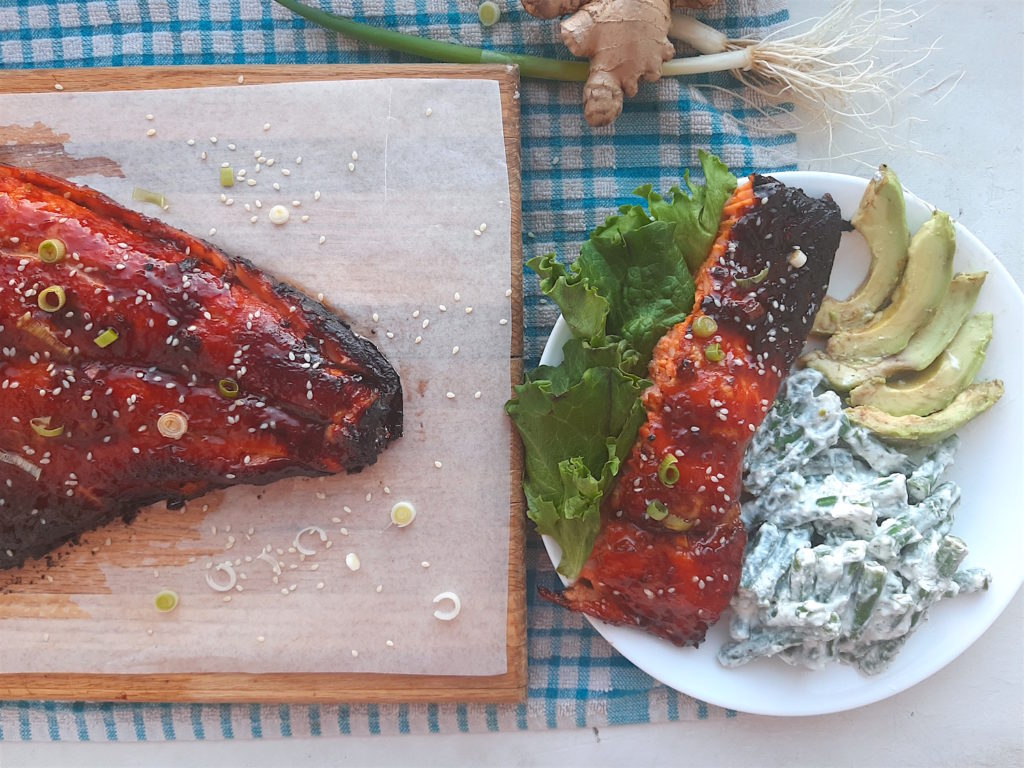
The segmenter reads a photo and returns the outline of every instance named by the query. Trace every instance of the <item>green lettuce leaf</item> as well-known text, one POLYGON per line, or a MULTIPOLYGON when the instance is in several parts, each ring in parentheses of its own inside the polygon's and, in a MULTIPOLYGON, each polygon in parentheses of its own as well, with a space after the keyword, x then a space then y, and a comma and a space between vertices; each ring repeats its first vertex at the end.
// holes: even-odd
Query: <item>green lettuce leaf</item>
POLYGON ((697 187, 691 183, 688 170, 684 176, 689 193, 674 185, 670 190, 671 202, 654 193, 651 184, 636 189, 636 194, 646 199, 652 216, 659 221, 678 223, 675 232, 676 243, 690 271, 695 273, 709 252, 719 228, 722 210, 736 188, 737 180, 725 164, 714 155, 701 151, 700 159, 706 180, 705 186, 697 187))
POLYGON ((528 514, 541 533, 553 536, 564 549, 559 571, 568 577, 576 577, 586 560, 600 527, 600 507, 604 494, 628 453, 646 415, 639 397, 650 382, 622 372, 618 367, 595 367, 584 370, 576 381, 567 386, 568 378, 553 386, 550 380, 531 381, 516 388, 517 397, 507 404, 506 409, 519 430, 525 446, 525 474, 524 489, 528 504, 528 514))
POLYGON ((643 379, 658 339, 693 310, 694 286, 691 274, 707 256, 717 232, 722 210, 736 186, 736 179, 718 159, 701 152, 701 162, 708 183, 696 187, 686 174, 687 193, 675 186, 666 200, 645 185, 636 191, 649 206, 627 205, 594 231, 573 266, 564 266, 552 253, 527 262, 541 278, 541 290, 558 305, 574 337, 563 348, 564 360, 557 366, 542 366, 531 372, 505 408, 522 436, 525 448, 524 490, 530 516, 540 532, 556 539, 564 552, 558 570, 570 579, 576 577, 588 557, 599 532, 601 504, 634 443, 646 416, 640 397, 650 382, 643 379))
POLYGON ((585 371, 592 368, 613 368, 638 376, 646 372, 647 362, 623 340, 608 339, 608 343, 601 346, 593 346, 590 342, 580 338, 572 337, 563 347, 563 360, 558 366, 540 366, 526 376, 528 381, 548 382, 550 392, 555 395, 561 395, 581 379, 585 371))

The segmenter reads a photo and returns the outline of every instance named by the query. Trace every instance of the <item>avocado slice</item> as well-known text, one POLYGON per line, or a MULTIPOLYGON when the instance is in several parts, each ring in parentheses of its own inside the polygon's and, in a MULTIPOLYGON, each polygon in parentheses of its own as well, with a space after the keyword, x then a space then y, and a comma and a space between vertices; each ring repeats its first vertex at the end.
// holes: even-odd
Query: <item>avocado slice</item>
POLYGON ((828 340, 827 349, 830 356, 844 361, 892 355, 902 351, 916 331, 930 321, 936 310, 948 294, 952 278, 952 266, 956 245, 955 229, 949 215, 936 210, 932 216, 912 238, 908 252, 907 266, 888 306, 865 325, 853 330, 836 333, 828 340))
POLYGON ((894 416, 915 415, 926 416, 947 407, 961 391, 971 384, 983 364, 987 347, 991 340, 993 331, 993 316, 989 312, 972 316, 965 322, 951 343, 926 370, 902 381, 888 384, 881 378, 874 378, 850 391, 850 403, 855 406, 873 406, 894 416))
POLYGON ((821 350, 811 352, 801 357, 801 363, 822 373, 834 389, 844 393, 876 377, 889 378, 896 375, 924 370, 935 360, 950 343, 973 309, 987 274, 985 271, 957 275, 953 278, 947 298, 938 308, 934 317, 913 335, 905 348, 896 355, 878 359, 842 361, 834 359, 821 350))
POLYGON ((939 442, 958 431, 969 421, 984 412, 998 401, 1004 393, 1004 386, 1001 381, 995 380, 973 384, 960 393, 945 409, 924 417, 916 415, 893 416, 871 406, 859 406, 847 409, 845 413, 852 423, 863 426, 889 442, 902 445, 929 445, 939 442))
POLYGON ((882 165, 869 183, 851 223, 867 242, 871 255, 871 262, 866 278, 847 300, 837 300, 826 296, 814 321, 812 333, 828 335, 863 325, 868 322, 897 286, 907 261, 910 236, 907 223, 903 188, 894 172, 887 165, 882 165))

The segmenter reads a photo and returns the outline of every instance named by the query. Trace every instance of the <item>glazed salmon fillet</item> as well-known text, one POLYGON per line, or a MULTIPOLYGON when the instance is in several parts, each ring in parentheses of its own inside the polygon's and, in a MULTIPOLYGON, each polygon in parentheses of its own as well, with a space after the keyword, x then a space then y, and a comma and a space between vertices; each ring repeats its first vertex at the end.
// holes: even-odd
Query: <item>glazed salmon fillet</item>
POLYGON ((243 259, 224 254, 203 241, 123 207, 98 192, 40 173, 0 164, 0 568, 14 567, 115 518, 130 519, 142 506, 165 500, 171 508, 215 489, 238 484, 266 484, 290 476, 354 472, 370 464, 403 429, 402 388, 397 373, 379 351, 318 302, 272 278, 243 259))
POLYGON ((727 606, 738 584, 747 536, 740 518, 742 454, 773 401, 781 383, 802 348, 827 286, 844 225, 837 205, 829 197, 814 199, 767 176, 753 175, 726 205, 713 249, 695 277, 696 297, 693 314, 668 332, 656 346, 648 375, 654 384, 643 394, 647 418, 629 459, 603 505, 601 532, 578 580, 563 593, 545 595, 571 609, 614 624, 639 626, 678 645, 698 645, 727 606))

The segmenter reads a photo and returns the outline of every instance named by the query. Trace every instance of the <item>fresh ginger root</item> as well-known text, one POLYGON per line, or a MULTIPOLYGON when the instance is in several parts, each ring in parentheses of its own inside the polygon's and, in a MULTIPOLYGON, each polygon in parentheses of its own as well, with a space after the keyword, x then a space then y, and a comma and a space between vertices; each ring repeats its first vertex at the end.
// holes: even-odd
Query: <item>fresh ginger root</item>
POLYGON ((719 0, 522 0, 524 7, 530 14, 540 18, 552 18, 572 14, 561 23, 561 39, 574 55, 590 59, 590 75, 584 87, 584 115, 589 124, 596 127, 611 124, 622 111, 624 95, 631 97, 637 93, 640 78, 652 82, 659 80, 662 63, 673 58, 674 49, 667 36, 673 7, 708 8, 719 0))

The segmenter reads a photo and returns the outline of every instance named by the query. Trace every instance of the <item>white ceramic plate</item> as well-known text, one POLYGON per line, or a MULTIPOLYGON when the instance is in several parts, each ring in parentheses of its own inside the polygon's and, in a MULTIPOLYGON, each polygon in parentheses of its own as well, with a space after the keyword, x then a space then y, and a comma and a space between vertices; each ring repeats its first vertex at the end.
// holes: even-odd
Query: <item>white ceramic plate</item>
MULTIPOLYGON (((961 449, 949 476, 962 487, 962 499, 953 532, 965 540, 971 551, 964 565, 989 568, 993 578, 989 591, 940 602, 886 671, 870 678, 843 664, 815 672, 792 667, 776 659, 760 660, 733 670, 718 664, 715 653, 727 638, 728 615, 712 628, 700 649, 680 648, 639 630, 613 626, 591 619, 591 623, 626 658, 666 685, 710 703, 750 713, 785 716, 826 714, 873 703, 909 688, 946 666, 980 637, 1006 607, 1024 581, 1024 557, 1020 556, 1024 533, 1019 489, 1024 472, 1024 399, 1021 345, 1024 334, 1024 296, 998 260, 976 237, 957 224, 956 271, 989 271, 975 310, 993 312, 996 330, 978 379, 1001 378, 1007 389, 999 404, 961 430, 961 449)), ((868 180, 828 173, 788 172, 773 174, 787 185, 799 187, 814 197, 830 192, 847 219, 855 212, 868 180)), ((859 233, 845 233, 840 247, 829 293, 844 298, 854 289, 867 269, 868 251, 859 233)), ((557 365, 570 332, 560 317, 541 357, 542 364, 557 365)), ((928 218, 933 207, 907 192, 908 222, 912 232, 928 218)), ((556 565, 561 554, 556 543, 545 536, 545 546, 556 565)))

